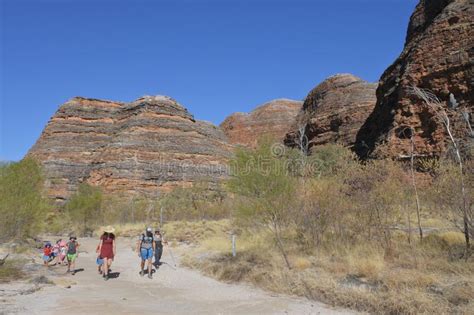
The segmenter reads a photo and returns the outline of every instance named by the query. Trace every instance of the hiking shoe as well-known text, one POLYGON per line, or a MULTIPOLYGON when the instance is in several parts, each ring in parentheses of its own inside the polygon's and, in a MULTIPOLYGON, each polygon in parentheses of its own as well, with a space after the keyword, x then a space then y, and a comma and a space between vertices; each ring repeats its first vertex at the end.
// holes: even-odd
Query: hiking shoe
POLYGON ((142 271, 144 270, 140 271, 140 276, 144 277, 142 276, 144 276, 144 271, 142 271))
POLYGON ((105 275, 104 278, 105 281, 108 281, 109 280, 109 276, 107 275, 105 275))
POLYGON ((148 278, 151 279, 153 278, 152 274, 148 274, 148 278))

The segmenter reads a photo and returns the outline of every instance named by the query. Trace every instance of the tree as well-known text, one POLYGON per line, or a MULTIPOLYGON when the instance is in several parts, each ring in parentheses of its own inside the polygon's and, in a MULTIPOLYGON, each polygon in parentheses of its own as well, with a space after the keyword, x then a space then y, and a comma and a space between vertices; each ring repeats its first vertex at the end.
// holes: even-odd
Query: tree
POLYGON ((78 191, 74 194, 66 205, 66 210, 73 222, 78 225, 79 232, 88 234, 103 221, 102 212, 102 202, 103 198, 101 189, 84 183, 79 186, 78 191))
POLYGON ((37 233, 46 215, 52 208, 47 199, 43 197, 44 184, 41 169, 35 160, 28 158, 17 163, 13 163, 6 165, 0 167, 0 239, 5 240, 12 238, 18 237, 22 238, 28 236, 32 236, 37 233))
MULTIPOLYGON (((466 249, 466 258, 469 254, 470 248, 470 238, 473 233, 472 231, 474 228, 473 223, 474 215, 468 201, 468 196, 464 176, 464 162, 462 158, 460 148, 457 141, 454 136, 452 129, 451 121, 449 116, 441 101, 432 93, 430 91, 421 89, 415 86, 413 86, 410 91, 414 95, 422 99, 426 106, 428 106, 435 114, 437 118, 444 126, 454 150, 456 163, 457 163, 460 176, 460 184, 459 186, 461 191, 462 205, 460 213, 462 217, 463 225, 462 229, 465 237, 466 249)), ((466 120, 469 126, 470 132, 472 129, 468 120, 466 120)), ((454 111, 457 106, 451 106, 454 111)), ((463 116, 465 120, 465 114, 463 113, 463 116)))
POLYGON ((271 142, 266 142, 261 144, 256 150, 252 151, 242 149, 237 152, 232 163, 233 174, 228 186, 232 192, 238 196, 240 202, 237 207, 236 215, 239 223, 246 225, 262 227, 270 230, 273 236, 277 247, 281 253, 285 261, 287 268, 292 269, 285 248, 283 237, 284 231, 289 224, 295 199, 295 179, 288 174, 288 165, 283 157, 275 155, 271 142))

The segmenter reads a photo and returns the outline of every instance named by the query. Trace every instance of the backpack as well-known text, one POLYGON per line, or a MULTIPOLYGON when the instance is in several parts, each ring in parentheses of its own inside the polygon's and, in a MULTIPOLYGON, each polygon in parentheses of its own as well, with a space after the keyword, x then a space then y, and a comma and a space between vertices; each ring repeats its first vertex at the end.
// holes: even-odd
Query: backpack
POLYGON ((67 245, 68 249, 67 254, 71 255, 76 254, 77 247, 77 243, 76 242, 70 241, 67 245))
POLYGON ((144 249, 149 249, 153 247, 153 242, 154 240, 153 236, 150 237, 144 234, 142 234, 141 237, 141 243, 140 247, 144 249))

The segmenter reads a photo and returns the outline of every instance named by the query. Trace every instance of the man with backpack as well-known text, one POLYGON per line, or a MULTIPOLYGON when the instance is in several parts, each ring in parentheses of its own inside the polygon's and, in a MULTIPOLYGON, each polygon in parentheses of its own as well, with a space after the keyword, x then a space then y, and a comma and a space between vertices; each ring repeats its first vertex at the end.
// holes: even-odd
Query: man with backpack
POLYGON ((144 276, 145 263, 147 263, 148 277, 150 279, 152 279, 152 260, 154 255, 155 247, 155 243, 153 235, 153 231, 152 228, 148 227, 145 232, 145 233, 141 235, 137 243, 137 251, 140 258, 141 256, 141 267, 140 276, 144 276))

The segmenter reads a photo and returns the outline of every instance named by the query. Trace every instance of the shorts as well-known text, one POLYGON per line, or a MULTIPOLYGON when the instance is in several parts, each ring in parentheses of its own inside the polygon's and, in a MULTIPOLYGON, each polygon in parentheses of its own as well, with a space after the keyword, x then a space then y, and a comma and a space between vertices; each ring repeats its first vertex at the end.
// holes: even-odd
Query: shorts
POLYGON ((97 265, 102 265, 104 263, 104 259, 103 259, 99 257, 97 257, 96 262, 97 265))
POLYGON ((140 251, 142 260, 145 260, 152 259, 153 255, 153 248, 145 249, 147 248, 141 248, 141 250, 140 251))
POLYGON ((75 254, 67 254, 67 259, 69 262, 73 262, 75 261, 77 257, 77 253, 75 254))
POLYGON ((44 262, 49 262, 54 258, 52 257, 47 255, 43 255, 43 257, 42 257, 44 262))

